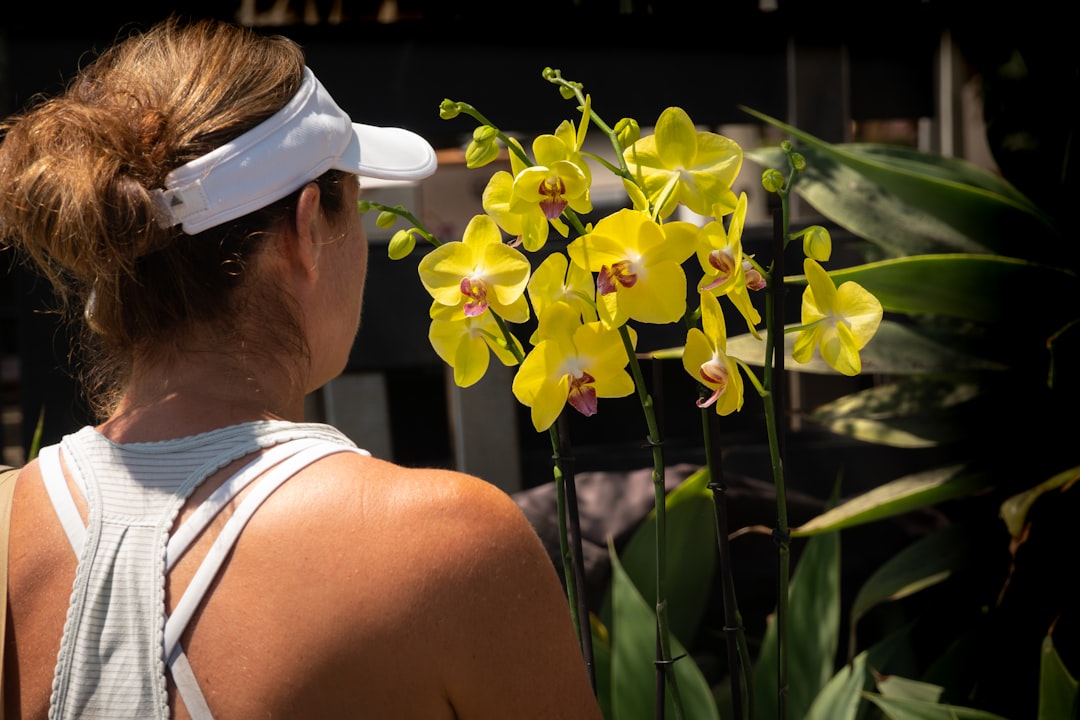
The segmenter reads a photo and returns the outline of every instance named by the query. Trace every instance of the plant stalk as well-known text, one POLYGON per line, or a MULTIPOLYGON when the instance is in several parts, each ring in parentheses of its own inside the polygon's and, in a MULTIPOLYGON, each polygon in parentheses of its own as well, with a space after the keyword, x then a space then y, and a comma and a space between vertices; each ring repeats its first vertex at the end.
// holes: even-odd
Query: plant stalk
POLYGON ((784 361, 784 265, 783 260, 787 221, 787 197, 782 195, 782 210, 774 213, 773 258, 769 273, 766 305, 767 327, 763 385, 766 391, 764 406, 777 508, 777 526, 774 536, 778 549, 776 634, 777 640, 777 696, 778 720, 787 720, 788 656, 787 640, 789 609, 790 548, 783 463, 784 438, 777 419, 783 416, 784 400, 783 383, 784 361), (777 337, 781 338, 777 347, 777 337))
MULTIPOLYGON (((666 678, 666 687, 670 687, 673 704, 677 718, 683 718, 684 714, 671 654, 669 621, 667 602, 667 540, 665 466, 663 452, 663 443, 652 397, 646 390, 640 364, 627 328, 624 324, 620 329, 620 335, 623 341, 640 403, 644 412, 648 431, 648 445, 652 448, 653 462, 652 474, 656 520, 656 614, 658 641, 657 674, 666 678)), ((657 695, 658 719, 663 717, 664 704, 658 691, 657 695)), ((661 687, 663 683, 658 682, 657 687, 661 687)))
POLYGON ((749 665, 742 662, 743 653, 748 654, 743 626, 738 608, 732 567, 727 508, 726 485, 723 477, 722 458, 719 439, 719 425, 716 413, 710 408, 701 408, 706 460, 710 478, 709 487, 713 494, 725 621, 724 628, 732 696, 733 720, 742 720, 753 715, 745 700, 751 697, 748 686, 747 671, 749 665))
MULTIPOLYGON (((575 478, 569 433, 564 415, 560 415, 556 423, 558 430, 553 440, 557 441, 557 451, 556 462, 563 481, 570 550, 570 563, 572 570, 567 587, 572 614, 578 634, 583 656, 594 692, 596 688, 595 667, 591 628, 587 600, 581 528, 575 478)), ((564 514, 560 509, 560 522, 564 514)))

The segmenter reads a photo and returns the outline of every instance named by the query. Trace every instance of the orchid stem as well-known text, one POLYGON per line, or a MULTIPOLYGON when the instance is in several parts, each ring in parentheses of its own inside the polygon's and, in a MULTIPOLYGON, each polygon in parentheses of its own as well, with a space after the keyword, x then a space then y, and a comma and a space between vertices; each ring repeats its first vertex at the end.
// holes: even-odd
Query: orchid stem
POLYGON ((577 632, 586 666, 594 691, 596 687, 591 627, 587 620, 588 616, 581 532, 572 455, 569 451, 570 442, 564 417, 560 416, 556 423, 549 430, 553 451, 560 547, 569 605, 573 623, 577 632))
MULTIPOLYGON (((652 398, 646 390, 643 375, 628 328, 625 324, 618 328, 625 347, 638 396, 645 415, 648 432, 648 443, 651 448, 654 462, 652 475, 656 518, 656 609, 658 657, 656 662, 658 678, 662 674, 670 691, 677 719, 684 717, 681 699, 672 659, 666 585, 667 574, 666 507, 665 467, 662 440, 652 398)), ((657 709, 662 710, 663 706, 659 691, 657 697, 657 709)), ((658 691, 664 685, 658 681, 658 691)))
POLYGON ((733 720, 740 720, 753 717, 752 698, 748 681, 749 655, 741 615, 738 609, 732 568, 727 509, 726 484, 723 473, 717 416, 710 408, 701 408, 705 455, 710 478, 709 487, 713 494, 725 621, 724 626, 732 699, 733 720))
POLYGON ((783 329, 784 325, 783 306, 784 289, 783 274, 783 258, 787 219, 787 195, 782 193, 782 210, 774 214, 773 259, 769 272, 766 312, 767 326, 763 385, 766 392, 764 407, 777 508, 777 526, 774 536, 778 549, 778 578, 776 623, 777 653, 777 696, 778 720, 787 720, 788 673, 788 657, 787 638, 789 611, 790 548, 783 463, 783 439, 776 417, 782 413, 784 402, 783 382, 784 358, 783 329), (776 347, 777 334, 780 338, 780 346, 776 347))

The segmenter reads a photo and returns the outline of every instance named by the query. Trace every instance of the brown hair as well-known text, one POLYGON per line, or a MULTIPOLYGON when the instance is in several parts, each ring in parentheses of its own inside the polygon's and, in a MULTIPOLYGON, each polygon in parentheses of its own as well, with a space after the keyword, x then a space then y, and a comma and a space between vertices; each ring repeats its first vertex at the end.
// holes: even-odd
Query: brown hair
MULTIPOLYGON (((206 327, 225 337, 243 337, 245 352, 308 357, 295 305, 272 279, 248 271, 271 230, 294 215, 297 193, 236 221, 190 237, 177 228, 161 229, 153 217, 150 190, 161 186, 167 173, 250 129, 282 107, 300 87, 304 62, 302 50, 291 40, 216 21, 186 22, 172 18, 110 47, 75 76, 66 91, 0 123, 0 242, 13 247, 51 281, 64 316, 81 322, 81 355, 87 360, 81 372, 90 403, 99 413, 108 412, 125 386, 136 356, 167 360, 206 327), (260 327, 260 335, 249 338, 244 328, 260 327)), ((319 179, 325 211, 334 214, 343 211, 342 174, 334 171, 319 179)))

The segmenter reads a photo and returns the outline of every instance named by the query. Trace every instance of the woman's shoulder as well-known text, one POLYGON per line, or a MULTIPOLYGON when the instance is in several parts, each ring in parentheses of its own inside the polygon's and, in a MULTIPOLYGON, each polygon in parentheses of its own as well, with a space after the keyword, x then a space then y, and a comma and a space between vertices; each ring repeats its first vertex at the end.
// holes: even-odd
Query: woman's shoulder
MULTIPOLYGON (((488 480, 454 470, 441 468, 406 467, 372 457, 350 454, 350 457, 337 457, 346 473, 351 465, 356 471, 355 477, 342 477, 340 491, 347 493, 361 492, 365 498, 377 501, 388 514, 404 517, 419 515, 430 520, 464 523, 482 522, 484 526, 494 529, 494 524, 508 522, 513 526, 525 521, 524 515, 506 492, 488 480)), ((432 523, 436 529, 440 523, 432 523)))
MULTIPOLYGON (((310 466, 288 490, 300 496, 299 506, 308 507, 307 517, 320 517, 345 536, 365 535, 374 540, 395 542, 404 547, 424 546, 423 554, 434 562, 445 561, 444 554, 501 549, 505 552, 534 551, 540 543, 527 519, 513 500, 506 492, 487 480, 450 469, 408 467, 350 451, 331 455, 310 466), (491 548, 491 538, 499 538, 498 548, 491 548)), ((298 502, 287 502, 287 506, 296 509, 298 502)))

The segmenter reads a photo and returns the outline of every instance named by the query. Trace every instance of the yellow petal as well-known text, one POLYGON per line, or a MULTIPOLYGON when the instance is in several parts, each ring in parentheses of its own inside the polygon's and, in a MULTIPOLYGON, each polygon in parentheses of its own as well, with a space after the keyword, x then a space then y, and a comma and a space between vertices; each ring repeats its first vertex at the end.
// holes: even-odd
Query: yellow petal
POLYGON ((851 280, 840 285, 837 290, 837 302, 843 319, 850 327, 855 345, 859 349, 863 348, 876 332, 880 324, 883 313, 881 303, 875 296, 860 285, 851 280))
POLYGON ((489 364, 489 351, 484 339, 471 335, 465 337, 457 349, 455 360, 452 364, 454 371, 454 380, 456 385, 460 387, 469 387, 481 379, 486 372, 489 364))
POLYGON ((473 251, 462 242, 454 241, 445 243, 426 254, 418 264, 418 272, 422 284, 436 301, 444 305, 458 305, 461 301, 460 285, 462 278, 472 275, 474 264, 473 251))
POLYGON ((690 168, 695 166, 695 159, 697 152, 697 133, 689 116, 682 108, 670 107, 663 111, 658 119, 655 130, 656 145, 659 157, 665 168, 672 169, 690 168))
POLYGON ((821 331, 821 327, 815 327, 810 329, 799 331, 794 342, 792 354, 793 359, 797 362, 804 363, 808 362, 811 358, 819 337, 821 331))
POLYGON ((679 321, 686 312, 686 276, 681 266, 673 262, 665 261, 649 267, 647 276, 639 278, 638 282, 631 287, 619 288, 613 295, 617 295, 620 308, 632 319, 645 323, 664 324, 679 321))
POLYGON ((696 381, 701 382, 700 367, 705 363, 711 360, 714 351, 708 339, 701 329, 693 327, 688 330, 682 357, 683 366, 686 372, 696 381))
POLYGON ((861 370, 861 359, 855 344, 855 340, 849 328, 844 323, 840 323, 834 328, 828 328, 823 331, 820 346, 820 351, 823 359, 833 368, 844 375, 853 376, 858 374, 861 370))

